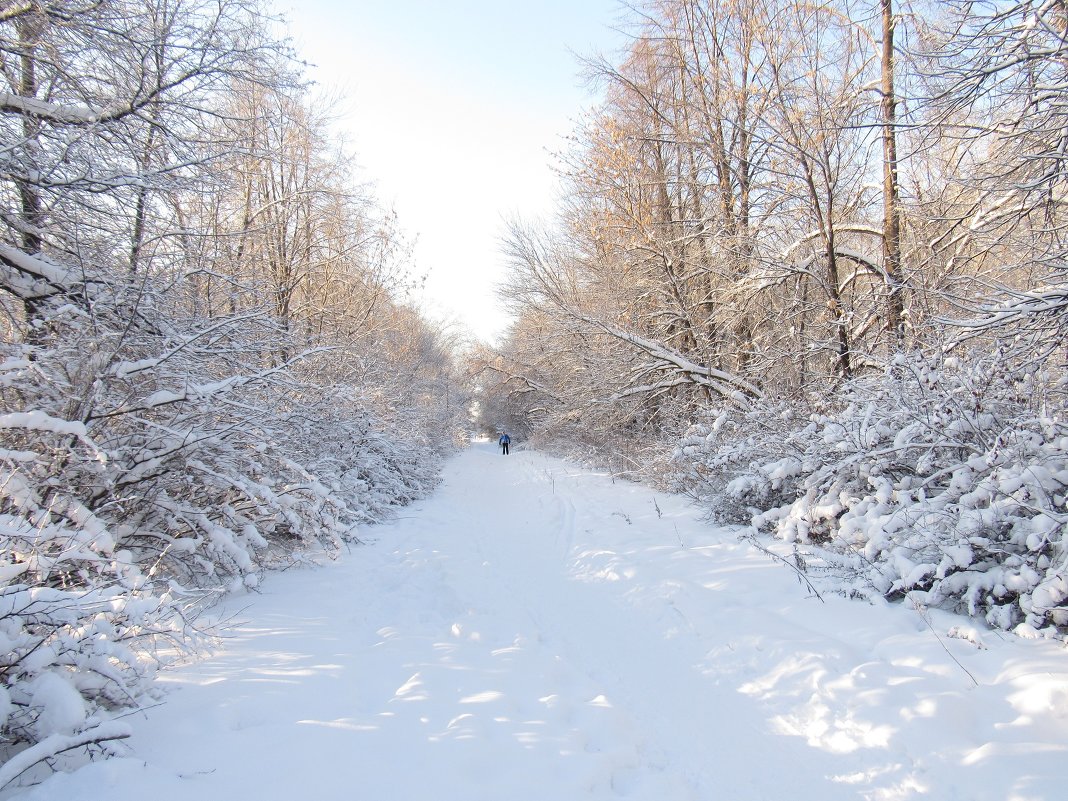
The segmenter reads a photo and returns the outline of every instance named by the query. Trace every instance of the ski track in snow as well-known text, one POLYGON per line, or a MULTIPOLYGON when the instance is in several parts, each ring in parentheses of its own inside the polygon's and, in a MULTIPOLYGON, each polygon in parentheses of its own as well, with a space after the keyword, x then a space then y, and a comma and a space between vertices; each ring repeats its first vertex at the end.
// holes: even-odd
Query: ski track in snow
POLYGON ((521 449, 506 457, 481 442, 450 462, 442 489, 389 525, 368 530, 370 544, 325 567, 271 575, 261 593, 229 601, 243 622, 212 656, 164 675, 168 700, 133 719, 132 756, 98 762, 7 795, 22 801, 110 801, 316 798, 379 801, 557 801, 611 799, 682 801, 814 799, 1049 801, 1062 798, 1068 766, 1068 656, 1060 645, 974 629, 970 621, 932 612, 930 625, 905 607, 809 597, 790 572, 707 522, 684 501, 521 449), (956 624, 986 646, 945 634, 956 624))

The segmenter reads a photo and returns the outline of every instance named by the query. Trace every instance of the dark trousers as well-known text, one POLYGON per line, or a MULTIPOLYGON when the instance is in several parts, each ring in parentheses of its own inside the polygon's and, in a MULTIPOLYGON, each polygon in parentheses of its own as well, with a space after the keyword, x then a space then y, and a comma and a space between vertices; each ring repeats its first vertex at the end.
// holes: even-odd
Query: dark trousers
POLYGON ((509 443, 507 442, 503 442, 502 445, 502 453, 506 456, 509 452, 509 443))

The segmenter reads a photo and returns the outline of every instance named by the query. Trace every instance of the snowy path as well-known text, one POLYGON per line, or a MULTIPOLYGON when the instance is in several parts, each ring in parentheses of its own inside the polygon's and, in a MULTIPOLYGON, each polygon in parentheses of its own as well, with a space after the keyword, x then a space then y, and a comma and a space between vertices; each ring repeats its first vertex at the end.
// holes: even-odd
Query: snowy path
POLYGON ((825 604, 807 596, 790 573, 703 522, 682 502, 529 452, 502 457, 487 445, 476 445, 450 464, 443 488, 335 566, 271 576, 261 594, 244 599, 246 622, 215 656, 168 675, 169 700, 135 721, 134 757, 90 765, 15 796, 21 801, 104 801, 190 799, 366 799, 370 801, 561 801, 626 798, 653 801, 899 799, 1051 801, 1062 798, 1068 773, 1068 657, 1061 647, 961 628, 988 648, 945 633, 957 620, 936 615, 931 629, 916 612, 829 598, 825 604))

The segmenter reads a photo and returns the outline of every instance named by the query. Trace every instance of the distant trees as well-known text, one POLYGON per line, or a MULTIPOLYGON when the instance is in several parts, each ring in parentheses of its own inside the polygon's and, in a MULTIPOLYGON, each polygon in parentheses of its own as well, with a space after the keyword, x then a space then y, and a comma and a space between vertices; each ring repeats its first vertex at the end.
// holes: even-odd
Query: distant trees
POLYGON ((108 718, 141 698, 158 663, 158 637, 190 648, 198 603, 220 590, 257 587, 260 571, 310 550, 331 554, 369 523, 434 486, 438 464, 466 419, 466 402, 448 339, 406 306, 405 246, 391 215, 355 182, 348 157, 330 142, 325 114, 309 97, 298 69, 254 1, 146 2, 58 0, 9 4, 0 9, 0 609, 0 787, 71 749, 106 748, 125 731, 108 718))
MULTIPOLYGON (((513 344, 526 342, 525 314, 551 336, 561 368, 527 378, 563 398, 578 375, 571 352, 615 351, 628 370, 604 370, 597 394, 604 410, 649 421, 716 397, 735 403, 766 395, 817 398, 842 381, 884 365, 893 353, 933 343, 941 330, 934 320, 969 317, 969 331, 987 333, 1011 320, 1044 327, 1046 348, 1056 350, 1054 314, 1062 265, 1060 178, 1060 35, 1056 4, 1015 3, 981 18, 974 4, 936 4, 897 13, 891 0, 804 5, 773 0, 739 3, 722 0, 658 0, 635 16, 632 45, 619 61, 591 60, 589 73, 606 88, 603 106, 588 116, 563 159, 568 187, 553 231, 522 222, 513 225, 505 252, 516 269, 506 293, 521 314, 513 344)), ((516 365, 531 361, 516 351, 516 365)))
POLYGON ((514 229, 507 249, 516 268, 514 285, 506 291, 523 308, 536 308, 560 327, 613 343, 620 359, 631 366, 625 381, 600 394, 610 406, 623 404, 646 426, 717 397, 742 405, 769 392, 801 395, 847 378, 895 348, 905 306, 899 268, 887 272, 877 187, 883 164, 876 156, 885 104, 880 104, 880 63, 875 30, 851 17, 849 5, 667 1, 652 4, 636 26, 634 44, 618 66, 603 60, 590 63, 591 73, 606 86, 606 104, 587 119, 565 161, 569 183, 566 202, 551 248, 532 246, 527 228, 514 229))
MULTIPOLYGON (((513 224, 504 251, 514 269, 504 293, 518 314, 510 336, 487 364, 489 406, 520 414, 535 438, 590 454, 618 469, 669 482, 707 500, 729 489, 751 516, 773 502, 805 520, 816 497, 832 512, 819 537, 836 542, 840 524, 885 473, 895 494, 975 484, 959 510, 974 524, 976 507, 1015 531, 1056 530, 1065 520, 1063 456, 1056 443, 1064 433, 1066 332, 1065 190, 1066 8, 1062 2, 942 3, 842 0, 812 5, 781 0, 656 0, 636 7, 627 52, 587 64, 605 92, 561 157, 566 183, 555 221, 513 224), (1038 503, 1002 472, 960 467, 983 453, 1010 473, 1053 470, 1050 503, 1038 503), (905 461, 857 468, 858 455, 887 436, 905 461), (996 455, 1007 442, 1039 437, 1011 468, 996 455), (941 403, 955 412, 917 440, 915 428, 939 416, 918 409, 941 403), (887 405, 890 397, 915 401, 916 412, 887 405), (834 477, 861 470, 848 489, 834 477), (786 458, 794 471, 783 475, 772 458, 786 458), (831 451, 821 452, 814 421, 831 451)), ((995 625, 1063 626, 1061 537, 1021 539, 975 530, 973 536, 1006 543, 1033 571, 1043 599, 1040 615, 1026 593, 971 600, 971 610, 990 610, 995 625)), ((815 522, 774 530, 805 542, 815 522)), ((927 589, 947 574, 945 566, 926 573, 927 589)), ((968 537, 965 528, 948 527, 937 537, 968 537)), ((902 494, 900 516, 918 514, 902 494)))

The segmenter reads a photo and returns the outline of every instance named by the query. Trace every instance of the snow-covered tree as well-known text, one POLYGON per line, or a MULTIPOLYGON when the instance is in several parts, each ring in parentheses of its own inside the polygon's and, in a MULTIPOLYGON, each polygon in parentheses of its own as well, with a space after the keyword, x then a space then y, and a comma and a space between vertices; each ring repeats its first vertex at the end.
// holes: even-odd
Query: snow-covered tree
POLYGON ((448 399, 457 370, 445 337, 405 304, 404 247, 393 220, 354 179, 345 155, 327 141, 322 121, 298 92, 301 76, 256 3, 237 0, 176 2, 55 2, 8 4, 0 13, 0 302, 4 315, 0 353, 0 722, 0 786, 70 750, 107 749, 126 732, 110 718, 149 693, 163 637, 185 649, 197 646, 197 609, 220 592, 256 588, 263 569, 300 560, 308 550, 329 556, 392 508, 427 493, 467 411, 448 399))
POLYGON ((827 552, 826 561, 865 577, 871 590, 977 613, 1001 628, 1022 624, 1056 634, 1065 631, 1064 557, 1065 283, 1065 7, 1060 2, 938 3, 844 0, 813 5, 779 0, 656 0, 634 8, 631 44, 618 60, 592 59, 587 66, 604 88, 602 104, 581 123, 562 162, 566 181, 554 221, 514 224, 504 248, 514 270, 503 296, 517 308, 517 323, 496 353, 484 355, 489 409, 515 417, 536 438, 616 466, 693 493, 717 513, 827 552), (681 438, 673 467, 664 459, 681 438))

